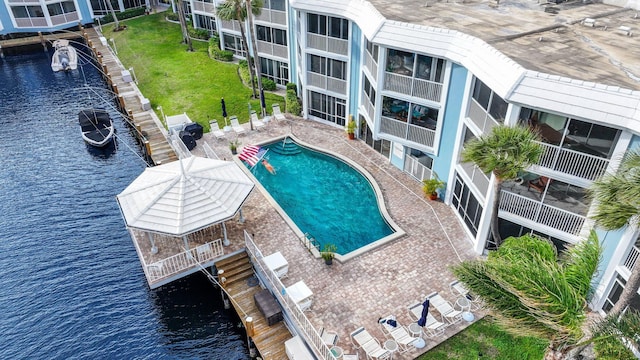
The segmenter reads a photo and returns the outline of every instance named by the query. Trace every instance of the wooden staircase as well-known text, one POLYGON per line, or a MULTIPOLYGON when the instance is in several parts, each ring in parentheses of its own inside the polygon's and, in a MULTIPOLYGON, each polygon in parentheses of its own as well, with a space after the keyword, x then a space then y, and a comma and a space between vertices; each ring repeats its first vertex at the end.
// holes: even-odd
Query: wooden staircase
POLYGON ((254 301, 254 295, 263 289, 258 285, 252 286, 249 285, 249 279, 255 275, 253 268, 247 253, 244 251, 218 261, 214 264, 218 270, 224 270, 222 277, 226 278, 223 286, 232 299, 231 303, 246 327, 245 319, 247 315, 253 318, 254 330, 253 342, 263 359, 268 360, 279 360, 287 358, 284 346, 284 342, 293 337, 282 321, 270 326, 268 325, 266 320, 256 307, 254 301))

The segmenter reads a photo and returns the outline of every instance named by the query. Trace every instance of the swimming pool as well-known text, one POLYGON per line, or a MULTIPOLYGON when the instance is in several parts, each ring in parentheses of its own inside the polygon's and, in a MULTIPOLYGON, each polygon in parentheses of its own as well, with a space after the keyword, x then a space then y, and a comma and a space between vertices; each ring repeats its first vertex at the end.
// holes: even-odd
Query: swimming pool
POLYGON ((355 163, 340 159, 338 155, 321 151, 290 137, 273 140, 260 146, 267 150, 265 157, 275 170, 275 175, 268 172, 261 163, 254 167, 245 164, 262 187, 288 217, 292 220, 293 229, 316 239, 322 250, 323 244, 330 243, 337 245, 338 260, 345 260, 404 234, 395 224, 384 208, 382 197, 373 178, 355 163))

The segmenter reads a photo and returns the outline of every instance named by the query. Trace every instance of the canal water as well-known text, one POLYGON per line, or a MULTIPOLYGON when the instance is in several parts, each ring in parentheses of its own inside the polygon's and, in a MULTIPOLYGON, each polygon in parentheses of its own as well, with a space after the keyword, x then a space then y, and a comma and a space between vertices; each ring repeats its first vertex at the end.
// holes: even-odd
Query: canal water
POLYGON ((199 273, 154 291, 148 288, 135 249, 123 223, 115 197, 145 169, 140 148, 121 117, 116 116, 117 139, 115 147, 96 151, 83 143, 77 122, 77 111, 92 106, 110 109, 110 96, 97 70, 84 60, 78 70, 67 73, 52 73, 50 66, 51 53, 40 51, 6 57, 0 63, 0 358, 9 359, 250 359, 236 313, 222 306, 219 292, 199 273))

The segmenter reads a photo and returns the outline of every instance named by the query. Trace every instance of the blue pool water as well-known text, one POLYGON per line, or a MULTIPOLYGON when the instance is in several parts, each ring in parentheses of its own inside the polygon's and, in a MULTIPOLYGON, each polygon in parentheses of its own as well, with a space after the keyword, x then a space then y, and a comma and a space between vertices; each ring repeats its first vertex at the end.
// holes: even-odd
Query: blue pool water
MULTIPOLYGON (((49 67, 51 53, 39 52, 0 59, 0 313, 0 359, 249 359, 242 330, 237 327, 239 321, 233 310, 224 310, 217 290, 199 273, 157 290, 149 290, 134 247, 122 220, 115 197, 144 170, 145 164, 139 157, 141 150, 120 117, 116 117, 117 147, 94 152, 83 143, 77 122, 77 112, 83 107, 95 104, 84 92, 72 90, 83 86, 84 78, 80 71, 54 74, 49 67)), ((97 71, 89 66, 83 66, 87 82, 98 88, 106 88, 97 71)))
POLYGON ((387 236, 394 232, 381 215, 373 188, 367 179, 358 171, 346 163, 336 158, 301 146, 289 144, 283 147, 283 141, 263 146, 269 149, 265 156, 276 171, 276 175, 270 174, 261 163, 253 169, 254 175, 303 233, 308 233, 318 241, 322 246, 326 243, 332 243, 337 246, 339 254, 346 254, 387 236))

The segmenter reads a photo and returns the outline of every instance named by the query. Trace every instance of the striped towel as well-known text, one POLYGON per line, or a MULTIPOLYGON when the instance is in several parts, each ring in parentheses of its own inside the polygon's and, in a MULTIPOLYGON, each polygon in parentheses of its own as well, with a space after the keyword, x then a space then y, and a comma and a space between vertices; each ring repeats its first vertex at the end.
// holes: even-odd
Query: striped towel
POLYGON ((254 166, 258 163, 259 159, 258 155, 259 155, 261 148, 257 146, 249 145, 250 146, 245 146, 242 151, 238 156, 238 158, 246 162, 252 166, 254 166))

